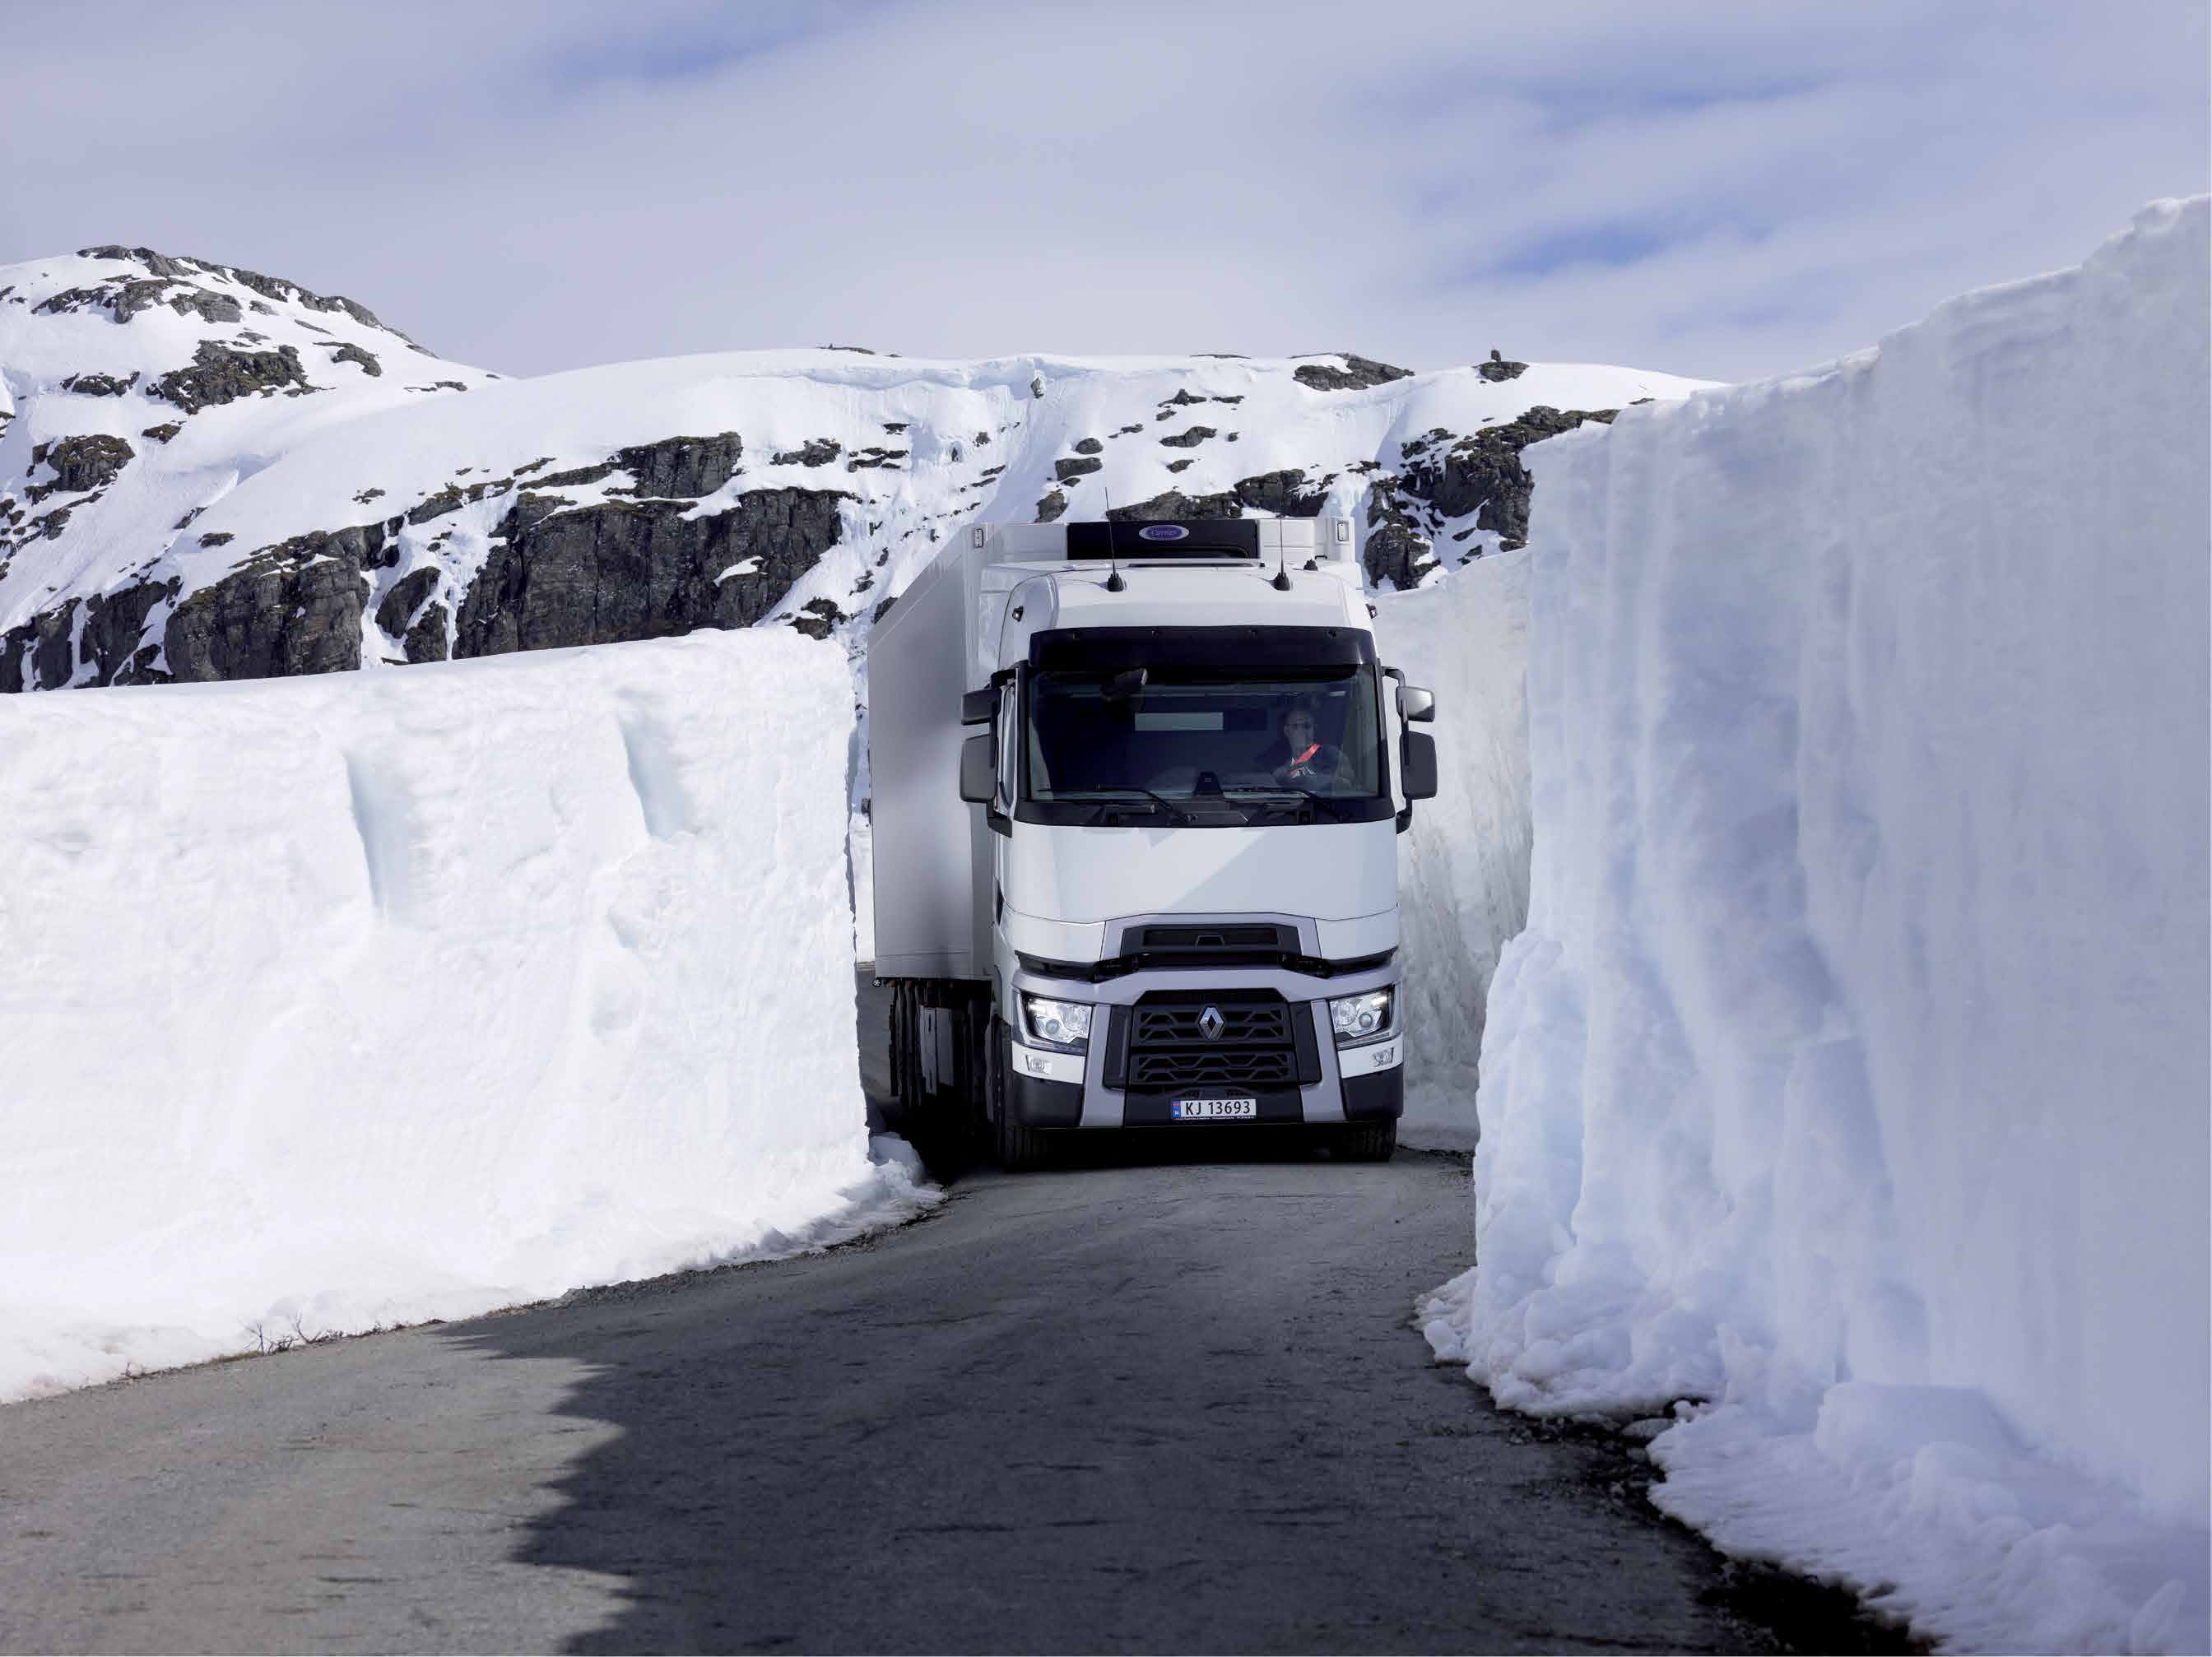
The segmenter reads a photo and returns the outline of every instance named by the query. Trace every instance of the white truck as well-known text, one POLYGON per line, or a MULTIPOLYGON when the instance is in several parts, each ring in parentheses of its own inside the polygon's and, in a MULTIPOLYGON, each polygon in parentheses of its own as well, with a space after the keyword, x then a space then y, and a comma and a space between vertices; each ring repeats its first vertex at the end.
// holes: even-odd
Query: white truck
POLYGON ((890 992, 890 1071, 898 1108, 913 1120, 977 1127, 1008 1167, 1040 1162, 1061 1135, 1139 1126, 1215 1132, 1241 1124, 1293 1124, 1333 1136, 1340 1155, 1379 1161, 1393 1151, 1403 1101, 1395 836, 1437 786, 1434 739, 1408 725, 1433 718, 1433 698, 1380 661, 1346 519, 970 525, 913 583, 875 628, 868 656, 876 974, 890 992))

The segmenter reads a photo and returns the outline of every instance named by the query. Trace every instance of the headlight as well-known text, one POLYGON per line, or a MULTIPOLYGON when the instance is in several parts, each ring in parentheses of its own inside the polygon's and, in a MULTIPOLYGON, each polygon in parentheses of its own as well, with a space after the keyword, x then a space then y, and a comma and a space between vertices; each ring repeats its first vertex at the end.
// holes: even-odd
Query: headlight
POLYGON ((1092 1009, 1091 1005, 1048 999, 1024 992, 1022 998, 1028 1037, 1040 1044, 1072 1051, 1085 1050, 1091 1029, 1092 1009))
POLYGON ((1388 987, 1330 1001, 1329 1005, 1335 1041, 1339 1046, 1351 1045, 1389 1034, 1392 1025, 1393 990, 1388 987))

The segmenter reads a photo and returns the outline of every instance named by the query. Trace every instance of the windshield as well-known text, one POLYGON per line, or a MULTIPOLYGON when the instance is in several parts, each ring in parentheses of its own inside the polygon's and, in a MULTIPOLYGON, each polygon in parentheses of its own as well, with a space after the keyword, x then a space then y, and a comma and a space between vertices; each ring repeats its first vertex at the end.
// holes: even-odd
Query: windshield
POLYGON ((1040 802, 1093 801, 1122 796, 1170 801, 1224 798, 1242 802, 1273 798, 1293 802, 1374 799, 1381 794, 1377 702, 1372 667, 1350 666, 1240 677, 1233 671, 1151 670, 1141 687, 1129 676, 1039 671, 1030 678, 1027 798, 1040 802))

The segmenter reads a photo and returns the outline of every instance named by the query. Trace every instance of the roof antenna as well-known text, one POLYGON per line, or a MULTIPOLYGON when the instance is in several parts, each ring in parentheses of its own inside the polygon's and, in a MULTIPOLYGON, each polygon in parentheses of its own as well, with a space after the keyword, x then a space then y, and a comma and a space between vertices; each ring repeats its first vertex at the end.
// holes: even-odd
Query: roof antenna
POLYGON ((1270 584, 1276 591, 1287 592, 1291 590, 1292 585, 1288 577, 1285 566, 1286 555, 1286 541, 1279 539, 1279 571, 1270 584))
POLYGON ((1109 549, 1109 577, 1104 590, 1116 594, 1126 590, 1126 582, 1119 573, 1111 515, 1110 492, 1102 483, 1102 495, 1103 499, 1109 549))

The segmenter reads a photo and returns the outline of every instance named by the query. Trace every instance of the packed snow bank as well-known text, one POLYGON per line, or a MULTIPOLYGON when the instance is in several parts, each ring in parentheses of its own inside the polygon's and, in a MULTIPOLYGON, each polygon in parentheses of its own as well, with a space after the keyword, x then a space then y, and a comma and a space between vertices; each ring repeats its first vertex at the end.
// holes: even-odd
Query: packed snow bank
POLYGON ((1426 1305, 1431 1338, 1515 1407, 1648 1411, 1687 1398, 1711 1401, 1655 1442, 1661 1504, 1735 1549, 1844 1576, 1954 1643, 2002 1648, 2206 1649, 2211 1351, 2208 1352, 2208 203, 2160 203, 2078 270, 1966 295, 1869 351, 1808 374, 1653 406, 1534 449, 1529 707, 1536 841, 1529 929, 1507 949, 1489 1004, 1476 1174, 1479 1266, 1426 1305))
POLYGON ((872 1163, 856 1059, 843 798, 852 688, 841 652, 790 634, 706 633, 679 640, 302 681, 0 698, 0 928, 6 1087, 0 1090, 0 1398, 12 1398, 282 1338, 477 1311, 578 1286, 827 1241, 914 1199, 907 1169, 872 1163))
POLYGON ((1501 953, 1526 922, 1530 861, 1530 813, 1526 691, 1528 568, 1525 549, 1492 554, 1416 592, 1378 598, 1377 645, 1384 660, 1437 694, 1439 795, 1417 807, 1400 847, 1401 956, 1407 1015, 1407 1109, 1401 1132, 1411 1144, 1463 1148, 1475 1144, 1477 1071, 1487 990, 1501 953))

